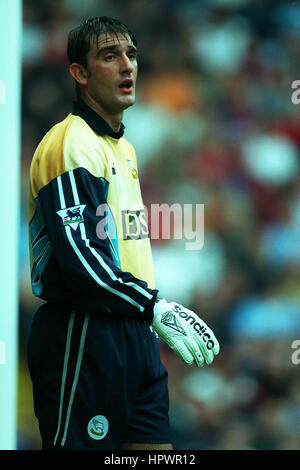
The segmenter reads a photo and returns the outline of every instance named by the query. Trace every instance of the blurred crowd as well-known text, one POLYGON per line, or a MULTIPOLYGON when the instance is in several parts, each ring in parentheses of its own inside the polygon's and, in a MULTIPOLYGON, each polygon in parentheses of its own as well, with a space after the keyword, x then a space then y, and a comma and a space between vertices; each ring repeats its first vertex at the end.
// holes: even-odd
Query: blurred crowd
POLYGON ((145 207, 153 204, 204 204, 204 244, 202 249, 186 249, 186 239, 152 239, 157 286, 168 300, 177 301, 198 313, 211 327, 220 341, 221 351, 212 366, 199 369, 183 364, 172 351, 160 343, 162 360, 169 372, 170 416, 176 449, 300 449, 300 364, 292 360, 292 342, 300 338, 300 132, 299 106, 292 101, 293 82, 300 78, 300 2, 283 0, 111 0, 23 0, 22 190, 20 257, 20 273, 18 443, 19 449, 39 449, 40 443, 37 422, 34 416, 30 382, 26 365, 26 344, 33 315, 41 302, 31 294, 27 229, 27 196, 28 170, 35 147, 50 127, 71 112, 75 86, 68 73, 66 45, 68 31, 84 18, 104 15, 117 17, 128 25, 137 36, 139 72, 136 104, 124 113, 125 137, 135 146, 145 207))

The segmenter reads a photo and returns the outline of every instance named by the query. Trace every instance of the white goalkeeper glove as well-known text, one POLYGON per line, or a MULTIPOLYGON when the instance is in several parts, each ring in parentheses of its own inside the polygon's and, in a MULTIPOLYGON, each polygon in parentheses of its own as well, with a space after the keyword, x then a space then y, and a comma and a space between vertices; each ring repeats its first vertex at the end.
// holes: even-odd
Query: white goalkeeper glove
POLYGON ((190 365, 195 361, 197 366, 201 367, 205 364, 211 364, 215 355, 219 354, 219 344, 212 331, 195 313, 174 302, 168 303, 165 299, 161 299, 155 305, 153 310, 154 316, 151 326, 161 340, 167 343, 170 348, 186 363, 190 365))

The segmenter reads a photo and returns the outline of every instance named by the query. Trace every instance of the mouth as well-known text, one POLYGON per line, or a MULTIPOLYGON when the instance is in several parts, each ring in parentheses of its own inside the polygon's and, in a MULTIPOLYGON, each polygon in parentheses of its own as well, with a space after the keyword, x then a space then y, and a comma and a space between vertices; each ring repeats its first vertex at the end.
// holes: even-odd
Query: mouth
POLYGON ((133 90, 133 80, 131 79, 125 79, 120 83, 119 88, 123 93, 125 93, 130 94, 133 90))

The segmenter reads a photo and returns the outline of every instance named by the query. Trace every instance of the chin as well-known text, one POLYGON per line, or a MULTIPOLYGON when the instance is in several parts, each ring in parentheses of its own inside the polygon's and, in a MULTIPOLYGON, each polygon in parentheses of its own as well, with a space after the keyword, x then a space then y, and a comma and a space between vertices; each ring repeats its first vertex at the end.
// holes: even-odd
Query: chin
POLYGON ((127 97, 127 99, 123 100, 122 101, 123 108, 124 110, 129 107, 133 105, 134 105, 135 101, 135 97, 133 96, 131 97, 127 97))

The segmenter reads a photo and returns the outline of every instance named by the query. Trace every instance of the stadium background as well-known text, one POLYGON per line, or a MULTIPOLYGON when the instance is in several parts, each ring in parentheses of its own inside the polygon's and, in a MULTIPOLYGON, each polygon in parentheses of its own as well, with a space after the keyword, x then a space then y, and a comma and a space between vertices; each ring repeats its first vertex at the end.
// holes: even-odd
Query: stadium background
POLYGON ((153 240, 153 252, 158 286, 169 300, 176 300, 199 313, 215 332, 221 343, 221 353, 210 368, 198 369, 184 365, 168 348, 161 344, 162 359, 169 372, 171 406, 170 415, 176 449, 300 449, 300 366, 292 362, 292 342, 300 337, 300 131, 299 106, 291 102, 292 82, 300 78, 300 2, 268 0, 55 0, 24 0, 23 8, 22 183, 20 258, 18 414, 18 449, 40 449, 40 440, 32 403, 31 386, 26 365, 26 346, 31 320, 40 302, 30 294, 27 225, 27 189, 29 164, 36 145, 50 127, 70 112, 75 89, 68 75, 65 49, 67 32, 83 18, 96 15, 116 16, 130 26, 137 36, 139 49, 139 70, 137 103, 124 114, 125 136, 136 146, 145 206, 155 203, 205 203, 205 242, 202 251, 187 251, 184 240, 153 240))

